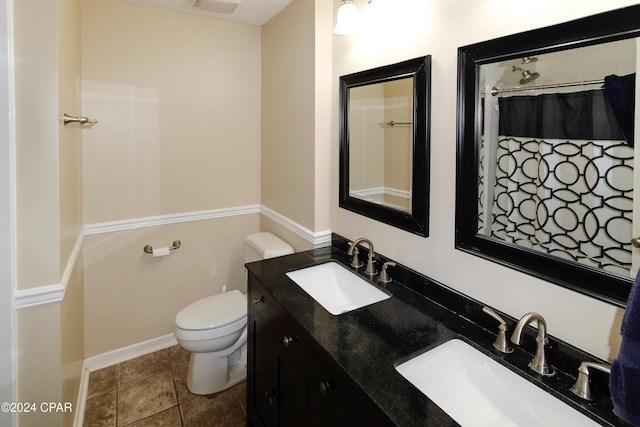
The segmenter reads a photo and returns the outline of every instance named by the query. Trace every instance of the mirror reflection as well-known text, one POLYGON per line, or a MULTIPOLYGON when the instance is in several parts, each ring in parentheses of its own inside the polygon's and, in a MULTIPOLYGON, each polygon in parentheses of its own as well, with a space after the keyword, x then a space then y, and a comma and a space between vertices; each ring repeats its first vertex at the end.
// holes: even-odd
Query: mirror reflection
POLYGON ((636 276, 638 261, 632 250, 633 225, 640 221, 633 208, 634 166, 634 117, 637 44, 635 38, 563 51, 486 64, 480 67, 482 126, 478 171, 478 233, 497 239, 626 277, 636 276))
POLYGON ((634 173, 638 161, 634 141, 638 138, 635 126, 639 113, 636 107, 640 28, 640 4, 560 24, 460 47, 458 51, 458 144, 456 198, 456 248, 584 294, 621 306, 625 305, 640 263, 640 203, 633 190, 640 187, 640 173, 634 173))
POLYGON ((339 134, 340 150, 339 203, 340 207, 423 237, 428 237, 429 203, 430 101, 430 87, 431 59, 429 55, 346 75, 340 76, 340 125, 339 134))
POLYGON ((349 196, 379 204, 411 214, 413 145, 413 77, 352 88, 350 92, 349 115, 350 121, 349 196))

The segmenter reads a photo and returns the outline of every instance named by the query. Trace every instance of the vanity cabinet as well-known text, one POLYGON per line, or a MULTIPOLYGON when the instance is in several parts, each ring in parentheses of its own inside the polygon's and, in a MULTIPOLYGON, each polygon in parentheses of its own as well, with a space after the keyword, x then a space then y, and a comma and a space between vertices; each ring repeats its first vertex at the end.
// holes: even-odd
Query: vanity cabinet
POLYGON ((306 390, 306 384, 298 379, 296 374, 300 367, 294 358, 289 355, 283 345, 278 346, 274 332, 256 310, 252 310, 249 314, 249 348, 253 348, 249 352, 248 367, 249 371, 248 398, 252 403, 256 424, 265 426, 280 425, 304 425, 304 416, 303 401, 306 390))
POLYGON ((247 391, 248 425, 256 427, 281 426, 335 426, 382 425, 381 411, 357 391, 349 378, 288 313, 251 272, 249 276, 248 347, 248 374, 247 391))

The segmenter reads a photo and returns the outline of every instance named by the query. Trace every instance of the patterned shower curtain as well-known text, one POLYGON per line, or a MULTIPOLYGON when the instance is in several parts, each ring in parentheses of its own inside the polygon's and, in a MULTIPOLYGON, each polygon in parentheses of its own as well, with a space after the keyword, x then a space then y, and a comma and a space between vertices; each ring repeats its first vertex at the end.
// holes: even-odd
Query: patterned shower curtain
POLYGON ((499 99, 500 119, 493 203, 491 208, 492 218, 491 235, 505 241, 627 276, 631 266, 631 252, 633 193, 633 149, 627 142, 607 104, 603 89, 566 94, 549 94, 534 96, 517 96, 499 99))

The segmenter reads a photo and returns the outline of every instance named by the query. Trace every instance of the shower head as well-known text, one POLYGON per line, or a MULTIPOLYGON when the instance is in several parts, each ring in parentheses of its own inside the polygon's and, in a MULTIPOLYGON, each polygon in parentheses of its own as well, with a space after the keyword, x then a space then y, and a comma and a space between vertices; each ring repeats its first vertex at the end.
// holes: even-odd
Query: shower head
POLYGON ((523 78, 519 80, 520 84, 526 84, 531 82, 536 79, 540 76, 540 74, 536 72, 532 73, 531 72, 527 70, 523 70, 522 74, 523 78))
POLYGON ((528 64, 533 62, 537 62, 538 60, 538 58, 536 57, 532 57, 526 56, 522 58, 522 63, 524 64, 528 64))
POLYGON ((514 65, 512 67, 512 72, 521 71, 522 73, 522 77, 519 82, 521 84, 527 84, 533 81, 539 77, 540 77, 540 74, 536 72, 531 73, 529 70, 525 70, 521 68, 514 65))

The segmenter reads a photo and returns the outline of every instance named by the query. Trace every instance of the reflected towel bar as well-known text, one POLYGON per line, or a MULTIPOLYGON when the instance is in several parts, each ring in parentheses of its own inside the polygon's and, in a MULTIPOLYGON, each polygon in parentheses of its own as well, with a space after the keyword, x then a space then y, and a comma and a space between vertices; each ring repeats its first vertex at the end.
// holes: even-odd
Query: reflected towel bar
POLYGON ((388 122, 382 123, 382 125, 392 127, 398 125, 411 125, 414 123, 410 122, 396 122, 392 120, 388 122))

